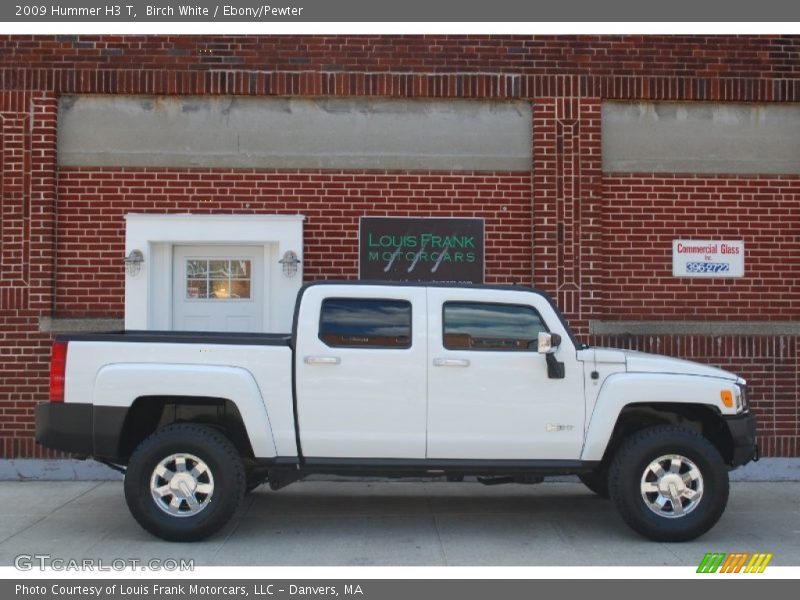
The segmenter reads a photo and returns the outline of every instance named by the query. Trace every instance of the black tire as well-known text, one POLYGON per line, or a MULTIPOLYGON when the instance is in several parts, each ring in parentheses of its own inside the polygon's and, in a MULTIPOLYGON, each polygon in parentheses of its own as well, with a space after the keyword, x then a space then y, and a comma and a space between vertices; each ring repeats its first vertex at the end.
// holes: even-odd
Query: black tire
MULTIPOLYGON (((715 525, 725 510, 729 493, 728 471, 717 449, 706 439, 692 431, 678 427, 665 425, 652 427, 636 432, 626 439, 617 451, 611 464, 609 478, 610 496, 623 520, 634 530, 652 540, 662 542, 682 542, 694 539, 705 533, 715 525), (658 488, 659 479, 649 467, 658 458, 677 455, 678 475, 682 482, 666 478, 672 474, 667 469, 660 480, 666 492, 645 493, 647 489, 658 488), (679 492, 687 487, 693 493, 696 501, 676 495, 681 506, 676 510, 674 500, 668 498, 658 514, 657 500, 679 492), (702 489, 702 493, 697 496, 697 489, 702 489)), ((667 460, 661 463, 665 468, 673 462, 667 460)))
MULTIPOLYGON (((245 489, 245 471, 242 460, 233 444, 219 430, 203 425, 185 423, 170 425, 157 431, 143 441, 136 449, 130 459, 124 482, 126 502, 134 518, 145 530, 165 540, 186 542, 204 539, 219 530, 233 517, 241 503, 245 489), (180 459, 188 476, 198 464, 194 458, 204 463, 197 471, 203 474, 194 478, 197 491, 203 483, 211 493, 193 493, 194 502, 200 507, 194 515, 187 500, 179 500, 177 494, 169 492, 157 502, 151 489, 151 479, 154 487, 169 487, 168 480, 162 477, 156 479, 155 468, 172 455, 189 456, 180 459), (170 500, 179 503, 175 509, 169 508, 170 500), (183 511, 183 515, 169 514, 168 510, 183 511)), ((181 469, 176 461, 165 463, 174 466, 173 478, 181 469)))
POLYGON ((607 467, 601 467, 593 471, 586 473, 582 473, 578 475, 581 482, 590 490, 602 498, 607 499, 609 498, 609 490, 608 479, 609 475, 607 467))

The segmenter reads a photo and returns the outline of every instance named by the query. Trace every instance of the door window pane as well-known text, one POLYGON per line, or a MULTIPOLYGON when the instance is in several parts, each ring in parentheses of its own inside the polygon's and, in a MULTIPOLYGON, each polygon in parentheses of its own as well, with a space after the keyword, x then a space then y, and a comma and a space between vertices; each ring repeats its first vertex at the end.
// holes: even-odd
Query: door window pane
POLYGON ((230 275, 230 260, 209 260, 209 274, 212 279, 222 279, 227 280, 230 275))
POLYGON ((239 280, 231 280, 230 297, 234 299, 250 298, 251 288, 250 289, 251 284, 250 280, 241 279, 239 280))
POLYGON ((250 270, 251 260, 231 260, 230 263, 230 272, 232 278, 244 278, 249 279, 251 275, 250 274, 250 270))
POLYGON ((194 258, 186 260, 186 299, 227 300, 234 300, 251 299, 251 259, 202 259, 194 258))
POLYGON ((228 279, 222 280, 212 279, 210 282, 211 287, 209 296, 210 298, 221 299, 230 298, 230 287, 228 279))
POLYGON ((444 305, 443 325, 444 329, 444 347, 454 350, 537 351, 538 333, 549 330, 536 310, 530 306, 506 304, 462 302, 449 302, 444 305))
POLYGON ((208 297, 208 284, 206 279, 187 279, 187 290, 186 297, 190 299, 199 299, 208 297))
POLYGON ((208 260, 187 260, 187 278, 206 278, 207 274, 208 260))
POLYGON ((325 299, 322 305, 319 338, 328 345, 336 347, 405 348, 411 347, 411 305, 408 301, 369 299, 325 299))

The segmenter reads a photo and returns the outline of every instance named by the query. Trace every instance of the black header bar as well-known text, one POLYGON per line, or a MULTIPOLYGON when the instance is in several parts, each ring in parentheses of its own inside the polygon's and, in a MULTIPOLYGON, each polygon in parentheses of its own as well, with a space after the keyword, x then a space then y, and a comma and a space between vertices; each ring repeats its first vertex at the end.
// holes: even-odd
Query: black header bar
POLYGON ((497 22, 563 22, 588 23, 679 22, 726 23, 737 22, 800 22, 800 3, 777 0, 761 0, 755 3, 750 0, 676 0, 656 2, 636 0, 434 0, 379 1, 375 0, 198 0, 189 1, 167 0, 123 0, 117 3, 107 0, 12 0, 0 4, 0 22, 21 23, 85 22, 148 23, 160 22, 185 23, 205 22, 234 23, 365 22, 458 22, 462 23, 497 22))

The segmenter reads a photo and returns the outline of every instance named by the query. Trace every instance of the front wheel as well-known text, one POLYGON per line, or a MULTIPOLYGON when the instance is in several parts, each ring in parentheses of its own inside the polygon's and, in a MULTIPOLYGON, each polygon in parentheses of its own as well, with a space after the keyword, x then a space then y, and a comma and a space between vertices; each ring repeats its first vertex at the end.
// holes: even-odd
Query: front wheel
POLYGON ((631 528, 654 541, 667 542, 679 542, 691 540, 705 533, 717 523, 726 507, 729 491, 728 471, 719 453, 709 441, 693 431, 673 426, 655 426, 636 432, 623 442, 612 461, 609 478, 610 496, 623 519, 631 528))
POLYGON ((139 524, 150 533, 169 541, 195 541, 207 537, 221 528, 237 511, 245 492, 245 471, 241 458, 232 443, 219 431, 211 427, 188 423, 170 425, 157 431, 141 443, 131 456, 124 480, 125 497, 130 511, 139 524))

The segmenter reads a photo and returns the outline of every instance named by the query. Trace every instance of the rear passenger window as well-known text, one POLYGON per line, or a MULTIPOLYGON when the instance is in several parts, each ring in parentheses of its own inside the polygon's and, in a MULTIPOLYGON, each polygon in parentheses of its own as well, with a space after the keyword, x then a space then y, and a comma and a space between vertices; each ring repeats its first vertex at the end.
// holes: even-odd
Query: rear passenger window
POLYGON ((537 351, 538 332, 549 331, 538 312, 530 306, 509 304, 462 302, 449 302, 444 304, 443 325, 444 348, 455 350, 537 351))
POLYGON ((411 344, 411 305, 409 301, 373 299, 339 299, 331 298, 323 301, 321 313, 319 337, 326 344, 333 347, 368 348, 409 348, 411 344))

